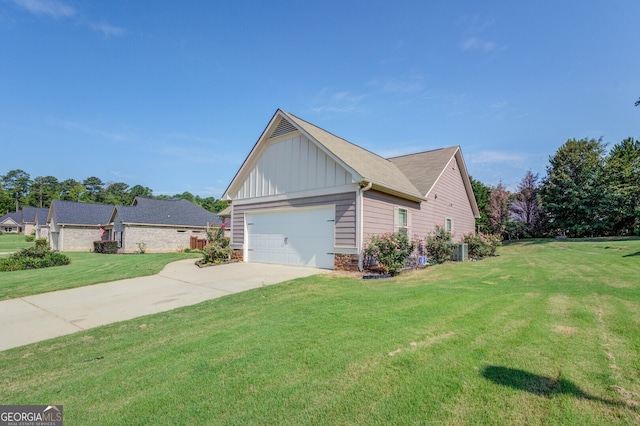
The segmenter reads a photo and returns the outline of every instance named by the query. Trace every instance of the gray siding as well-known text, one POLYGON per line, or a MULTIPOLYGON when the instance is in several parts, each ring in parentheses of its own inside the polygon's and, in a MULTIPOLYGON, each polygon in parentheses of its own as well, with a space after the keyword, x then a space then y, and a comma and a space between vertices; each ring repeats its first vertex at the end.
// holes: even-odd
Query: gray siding
POLYGON ((355 214, 356 196, 355 192, 345 193, 314 197, 310 197, 268 202, 258 203, 247 205, 233 205, 232 222, 234 225, 232 232, 232 244, 237 246, 244 244, 244 214, 251 211, 302 207, 308 207, 335 204, 336 208, 335 227, 335 243, 336 247, 347 247, 352 248, 356 247, 356 218, 355 214))

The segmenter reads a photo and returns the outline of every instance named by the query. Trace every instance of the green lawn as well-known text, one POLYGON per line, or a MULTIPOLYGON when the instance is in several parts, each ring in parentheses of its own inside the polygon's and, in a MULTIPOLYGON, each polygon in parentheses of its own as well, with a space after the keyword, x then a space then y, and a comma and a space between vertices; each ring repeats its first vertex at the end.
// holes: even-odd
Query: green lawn
POLYGON ((109 255, 84 252, 64 252, 72 260, 70 265, 61 266, 41 269, 9 272, 0 272, 0 300, 20 297, 52 291, 135 277, 155 274, 161 271, 166 264, 177 260, 202 257, 197 253, 152 253, 141 255, 109 255))
POLYGON ((229 296, 196 305, 1 352, 0 400, 4 404, 64 404, 65 420, 70 424, 550 424, 600 425, 640 423, 640 241, 636 241, 526 242, 501 247, 500 256, 476 262, 447 263, 386 280, 360 280, 335 274, 310 277, 229 296))
POLYGON ((32 247, 34 244, 34 242, 26 242, 24 235, 20 234, 2 234, 0 237, 0 254, 14 252, 24 248, 32 247))

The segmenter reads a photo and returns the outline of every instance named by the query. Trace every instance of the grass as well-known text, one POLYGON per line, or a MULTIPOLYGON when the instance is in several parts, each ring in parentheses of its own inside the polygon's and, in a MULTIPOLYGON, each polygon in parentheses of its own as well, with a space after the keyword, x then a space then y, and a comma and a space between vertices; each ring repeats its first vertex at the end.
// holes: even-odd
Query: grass
POLYGON ((5 255, 8 253, 14 252, 24 248, 32 247, 35 244, 32 242, 27 242, 24 235, 20 234, 0 234, 0 256, 5 255))
MULTIPOLYGON (((22 297, 42 293, 123 279, 156 274, 168 263, 178 260, 202 257, 197 253, 150 253, 142 255, 108 255, 85 252, 69 252, 65 254, 72 260, 70 265, 61 266, 41 269, 9 272, 0 272, 0 300, 22 297)), ((21 248, 34 246, 33 242, 24 245, 16 235, 5 235, 0 235, 0 250, 15 251, 21 248)), ((24 236, 20 237, 24 242, 24 236)))
POLYGON ((636 241, 528 242, 506 245, 498 257, 463 264, 447 263, 386 280, 361 280, 338 275, 316 276, 245 292, 164 313, 118 323, 0 353, 0 400, 5 404, 62 404, 68 424, 505 424, 638 424, 640 417, 640 241, 636 241))

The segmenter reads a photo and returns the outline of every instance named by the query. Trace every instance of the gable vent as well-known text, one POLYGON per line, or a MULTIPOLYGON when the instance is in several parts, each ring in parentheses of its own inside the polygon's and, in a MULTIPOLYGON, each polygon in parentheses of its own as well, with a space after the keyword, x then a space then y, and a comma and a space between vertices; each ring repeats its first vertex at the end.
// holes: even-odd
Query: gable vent
POLYGON ((282 118, 276 128, 271 135, 270 138, 275 138, 283 135, 289 133, 293 132, 297 130, 295 126, 294 126, 288 121, 282 118))

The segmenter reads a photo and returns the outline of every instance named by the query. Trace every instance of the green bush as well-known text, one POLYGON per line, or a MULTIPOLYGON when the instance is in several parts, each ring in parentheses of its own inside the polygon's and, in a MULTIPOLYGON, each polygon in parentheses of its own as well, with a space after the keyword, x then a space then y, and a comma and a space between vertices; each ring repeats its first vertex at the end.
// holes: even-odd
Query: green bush
POLYGON ((48 242, 46 238, 37 238, 39 239, 35 239, 35 247, 46 247, 48 246, 48 242))
POLYGON ((101 240, 97 241, 94 241, 94 252, 104 254, 116 254, 118 250, 117 241, 113 240, 101 240))
POLYGON ((437 226, 434 232, 426 238, 425 245, 428 257, 432 260, 438 263, 444 263, 445 261, 450 260, 455 250, 455 246, 451 242, 452 233, 446 230, 441 226, 437 226))
POLYGON ((33 242, 35 240, 35 236, 32 234, 28 235, 25 236, 25 241, 28 242, 33 242))
POLYGON ((472 257, 482 257, 495 256, 497 247, 501 245, 501 237, 497 234, 491 234, 477 233, 479 234, 470 233, 463 236, 463 242, 468 244, 469 256, 472 257))
POLYGON ((371 235, 366 245, 365 253, 368 257, 372 258, 381 266, 385 273, 396 275, 404 268, 409 257, 415 249, 415 243, 409 239, 405 233, 401 232, 389 233, 391 232, 380 235, 371 235))
POLYGON ((228 262, 231 258, 233 251, 230 245, 230 238, 224 236, 226 222, 223 222, 220 228, 212 228, 207 229, 207 239, 209 242, 202 250, 203 255, 202 264, 218 264, 228 262))
POLYGON ((40 246, 23 249, 13 254, 8 258, 0 259, 0 271, 13 271, 44 268, 47 267, 67 265, 70 263, 70 259, 65 255, 61 253, 54 252, 47 246, 40 246))

